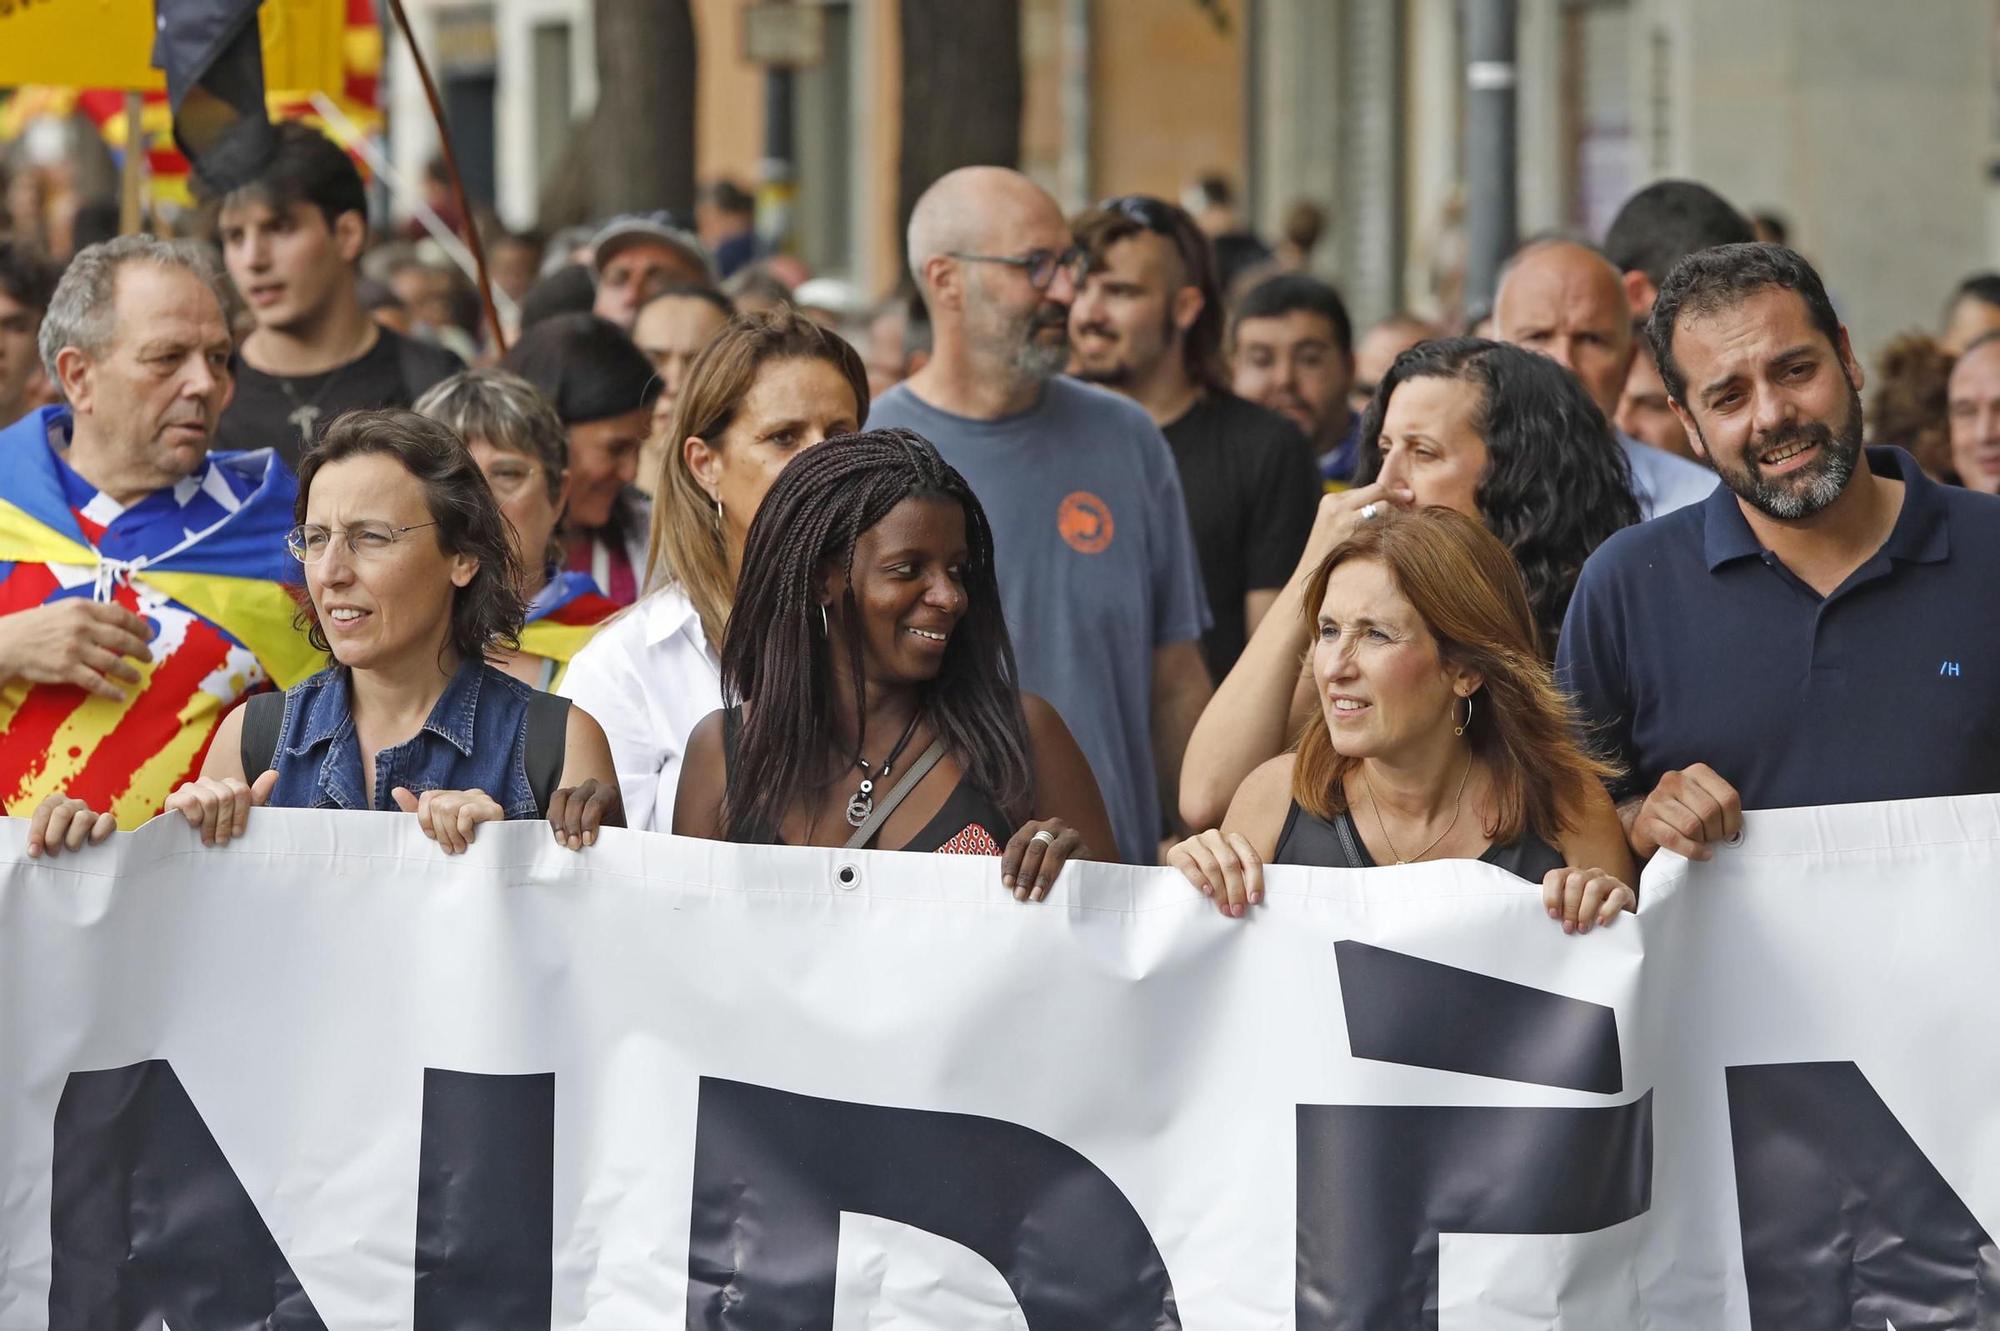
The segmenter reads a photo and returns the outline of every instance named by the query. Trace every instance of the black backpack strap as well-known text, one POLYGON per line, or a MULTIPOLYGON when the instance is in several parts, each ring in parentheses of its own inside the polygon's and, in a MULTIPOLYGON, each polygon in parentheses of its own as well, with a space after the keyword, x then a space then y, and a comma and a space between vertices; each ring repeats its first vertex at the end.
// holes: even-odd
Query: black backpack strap
POLYGON ((525 724, 524 766, 540 817, 546 817, 551 799, 560 782, 566 757, 567 726, 571 703, 568 698, 538 691, 529 699, 525 724))
POLYGON ((287 694, 273 691, 252 695, 243 705, 243 725, 240 737, 240 754, 246 781, 253 782, 266 771, 273 767, 286 713, 287 694))

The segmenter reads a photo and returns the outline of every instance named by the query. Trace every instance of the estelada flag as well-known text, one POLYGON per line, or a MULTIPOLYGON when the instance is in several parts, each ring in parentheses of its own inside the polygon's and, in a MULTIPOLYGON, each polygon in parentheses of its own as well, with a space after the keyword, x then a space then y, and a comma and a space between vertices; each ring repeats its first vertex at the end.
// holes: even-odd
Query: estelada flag
POLYGON ((531 602, 519 640, 522 653, 558 662, 558 669, 548 687, 558 687, 569 662, 621 607, 603 595, 589 575, 578 571, 560 571, 531 602))
POLYGON ((156 0, 157 31, 152 64, 166 75, 175 141, 191 162, 199 188, 217 196, 256 178, 275 151, 275 136, 266 108, 262 52, 257 18, 258 0, 156 0))

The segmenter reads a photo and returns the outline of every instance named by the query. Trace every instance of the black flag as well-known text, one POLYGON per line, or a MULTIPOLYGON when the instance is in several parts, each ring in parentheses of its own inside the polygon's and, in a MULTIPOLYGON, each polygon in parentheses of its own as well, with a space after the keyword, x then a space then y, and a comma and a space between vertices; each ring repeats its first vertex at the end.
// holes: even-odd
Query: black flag
POLYGON ((156 36, 152 65, 166 73, 176 143, 192 164, 197 186, 206 194, 219 195, 255 179, 272 155, 276 139, 267 114, 256 0, 155 0, 156 36))

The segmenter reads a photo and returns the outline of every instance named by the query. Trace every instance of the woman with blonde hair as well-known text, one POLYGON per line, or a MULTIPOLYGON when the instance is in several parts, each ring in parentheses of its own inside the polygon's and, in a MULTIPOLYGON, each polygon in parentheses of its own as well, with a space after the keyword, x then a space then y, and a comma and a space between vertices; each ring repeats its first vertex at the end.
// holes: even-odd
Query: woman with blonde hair
POLYGON ((789 309, 732 318, 695 360, 676 399, 655 496, 642 599, 608 625, 573 660, 559 690, 601 719, 609 736, 631 827, 669 831, 688 737, 701 719, 722 706, 720 652, 750 524, 778 472, 801 450, 862 427, 869 407, 866 370, 857 352, 837 335, 789 309))
POLYGON ((1452 510, 1435 507, 1389 514, 1356 528, 1312 573, 1304 600, 1313 640, 1308 663, 1318 712, 1291 750, 1262 764, 1241 784, 1219 830, 1204 832, 1173 847, 1168 860, 1232 917, 1261 900, 1265 862, 1355 868, 1443 859, 1478 859, 1542 885, 1549 914, 1571 932, 1585 932, 1636 906, 1630 852, 1603 780, 1611 771, 1577 744, 1571 710, 1546 665, 1523 581, 1509 550, 1479 523, 1452 510))

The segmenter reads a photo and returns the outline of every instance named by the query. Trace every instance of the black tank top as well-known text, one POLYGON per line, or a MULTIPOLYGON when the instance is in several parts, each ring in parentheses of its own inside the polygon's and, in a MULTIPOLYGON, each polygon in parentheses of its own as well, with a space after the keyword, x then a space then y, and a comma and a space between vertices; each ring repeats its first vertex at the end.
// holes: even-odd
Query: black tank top
MULTIPOLYGON (((962 778, 930 821, 902 846, 893 848, 899 851, 999 856, 1017 828, 989 795, 962 778)), ((724 715, 725 764, 733 767, 741 721, 740 706, 728 708, 724 715)), ((765 844, 785 844, 780 836, 768 833, 758 839, 765 844)))
MULTIPOLYGON (((1293 801, 1271 862, 1333 868, 1377 868, 1348 812, 1343 809, 1332 822, 1318 818, 1293 801)), ((1493 844, 1479 859, 1538 885, 1549 870, 1565 866, 1563 855, 1530 831, 1509 845, 1493 844)))

